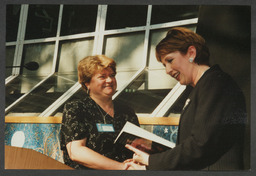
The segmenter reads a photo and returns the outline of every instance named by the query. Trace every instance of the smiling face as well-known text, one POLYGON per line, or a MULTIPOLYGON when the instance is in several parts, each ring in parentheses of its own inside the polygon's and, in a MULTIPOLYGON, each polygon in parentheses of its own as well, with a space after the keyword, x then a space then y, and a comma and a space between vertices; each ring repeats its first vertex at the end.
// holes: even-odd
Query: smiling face
POLYGON ((209 68, 209 51, 204 39, 199 35, 192 31, 186 28, 182 27, 175 27, 170 29, 167 33, 166 37, 159 42, 156 47, 156 59, 163 64, 166 68, 166 72, 177 80, 183 85, 190 85, 194 87, 204 72, 205 70, 209 68))
POLYGON ((161 60, 162 64, 164 65, 166 69, 166 73, 173 77, 183 85, 193 85, 193 64, 191 64, 188 60, 189 56, 188 52, 186 55, 181 54, 179 51, 175 51, 175 52, 170 53, 163 56, 161 60))
POLYGON ((116 90, 117 86, 117 84, 115 76, 116 75, 114 71, 110 68, 108 67, 99 72, 94 74, 91 79, 89 83, 86 83, 87 88, 90 90, 90 96, 93 97, 104 97, 111 98, 114 94, 116 90))

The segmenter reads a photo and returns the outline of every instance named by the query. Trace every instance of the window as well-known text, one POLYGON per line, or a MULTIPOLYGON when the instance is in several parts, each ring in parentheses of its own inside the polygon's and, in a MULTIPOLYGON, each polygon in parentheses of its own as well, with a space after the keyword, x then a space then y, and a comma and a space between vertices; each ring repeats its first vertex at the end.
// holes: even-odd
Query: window
POLYGON ((19 21, 20 15, 21 5, 7 5, 6 10, 6 16, 9 18, 6 18, 6 41, 8 42, 12 41, 16 41, 17 40, 17 36, 19 21))
POLYGON ((6 48, 6 56, 5 60, 6 62, 6 66, 9 68, 6 68, 5 76, 6 78, 12 74, 12 69, 11 69, 13 65, 14 57, 15 50, 15 46, 9 46, 7 47, 6 48))
MULTIPOLYGON (((113 98, 128 104, 135 109, 137 114, 148 116, 155 112, 159 107, 164 99, 168 96, 178 82, 165 74, 165 68, 155 58, 155 46, 164 36, 170 27, 177 26, 185 26, 194 30, 197 22, 198 6, 148 5, 88 5, 84 4, 78 5, 43 5, 37 4, 27 5, 23 5, 7 5, 7 29, 10 29, 7 34, 6 53, 6 65, 21 65, 21 69, 6 69, 6 115, 18 115, 22 113, 29 115, 47 116, 54 115, 61 115, 64 103, 70 100, 83 97, 84 93, 77 81, 77 63, 83 58, 90 55, 100 54, 104 54, 114 59, 117 64, 117 91, 113 98), (28 70, 22 66, 30 61, 34 61, 39 64, 39 68, 35 71, 28 70), (18 23, 20 19, 24 23, 18 23)), ((171 103, 167 109, 163 110, 166 115, 174 112, 169 108, 177 106, 171 103)))
POLYGON ((59 5, 29 5, 29 8, 27 22, 25 39, 36 39, 41 38, 52 37, 56 36, 59 11, 59 5))
POLYGON ((106 25, 105 29, 107 30, 114 29, 127 28, 131 27, 144 26, 146 25, 147 13, 147 6, 143 5, 109 5, 107 11, 106 25))
POLYGON ((199 15, 198 14, 199 7, 194 5, 153 5, 152 9, 152 13, 151 24, 155 24, 164 23, 181 20, 192 19, 190 18, 195 18, 199 15))
POLYGON ((96 24, 97 10, 98 6, 96 5, 64 5, 63 12, 62 22, 61 31, 61 35, 69 35, 83 33, 90 32, 94 32, 95 30, 96 24))

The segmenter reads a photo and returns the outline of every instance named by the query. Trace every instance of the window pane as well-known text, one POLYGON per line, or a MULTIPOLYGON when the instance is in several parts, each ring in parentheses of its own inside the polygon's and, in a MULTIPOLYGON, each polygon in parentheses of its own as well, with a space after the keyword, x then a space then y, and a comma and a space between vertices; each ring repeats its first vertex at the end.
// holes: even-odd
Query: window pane
MULTIPOLYGON (((6 61, 6 66, 13 66, 14 57, 15 51, 15 46, 8 46, 10 47, 6 47, 6 59, 5 57, 6 61)), ((6 78, 12 74, 12 68, 6 68, 5 77, 6 78)))
MULTIPOLYGON (((85 91, 81 88, 80 89, 65 102, 67 102, 75 100, 79 100, 80 98, 80 100, 84 99, 86 95, 85 91)), ((55 112, 52 116, 61 117, 62 117, 63 113, 63 111, 65 103, 61 105, 55 112)))
POLYGON ((199 7, 194 5, 153 5, 152 9, 151 24, 156 24, 161 23, 170 22, 174 21, 187 19, 194 18, 198 17, 198 11, 199 7))
POLYGON ((134 109, 136 113, 140 113, 151 114, 153 111, 170 91, 174 86, 177 82, 169 76, 169 78, 166 74, 164 70, 147 70, 142 74, 127 87, 116 99, 117 100, 127 104, 134 109))
POLYGON ((148 54, 149 62, 149 68, 152 69, 165 69, 162 63, 158 62, 155 56, 155 48, 158 43, 165 37, 167 32, 169 28, 164 29, 152 30, 150 33, 150 38, 149 43, 150 41, 149 46, 150 46, 149 51, 149 56, 148 54))
POLYGON ((23 98, 22 101, 17 104, 10 111, 8 115, 10 116, 17 115, 14 113, 29 113, 26 115, 38 115, 41 113, 72 86, 77 82, 77 76, 73 74, 73 75, 69 74, 63 75, 65 74, 58 74, 56 73, 55 75, 51 77, 47 80, 41 85, 30 93, 27 97, 23 98))
POLYGON ((137 70, 132 71, 132 70, 128 71, 117 71, 116 77, 117 83, 117 90, 119 90, 132 78, 137 71, 137 70))
POLYGON ((89 38, 85 40, 65 41, 60 44, 60 48, 58 72, 61 73, 67 73, 72 72, 77 73, 77 65, 80 60, 87 56, 92 55, 93 47, 93 38, 89 38))
POLYGON ((146 25, 147 13, 147 6, 143 5, 108 5, 107 13, 106 26, 106 30, 113 29, 117 29, 129 27, 144 26, 146 25))
POLYGON ((64 5, 63 12, 62 22, 61 31, 61 35, 68 35, 82 33, 90 32, 94 32, 95 31, 97 12, 98 6, 96 5, 64 5))
POLYGON ((25 39, 34 39, 41 38, 52 37, 56 36, 58 20, 59 10, 59 5, 29 5, 28 17, 27 22, 25 39))
POLYGON ((6 102, 5 107, 7 107, 10 105, 19 98, 30 90, 38 83, 46 77, 32 76, 28 76, 20 75, 12 81, 6 85, 5 93, 6 97, 6 102))
POLYGON ((119 35, 107 36, 106 37, 104 41, 104 45, 103 54, 115 60, 117 64, 117 71, 132 70, 136 70, 140 69, 143 65, 143 59, 144 39, 144 33, 142 32, 138 32, 136 33, 128 33, 119 35))
POLYGON ((8 42, 12 41, 16 41, 17 39, 17 34, 19 22, 20 14, 21 5, 12 5, 8 4, 6 7, 6 41, 8 42))
POLYGON ((27 75, 39 75, 41 76, 48 75, 51 73, 53 64, 54 46, 55 46, 54 43, 44 43, 42 44, 32 44, 26 45, 24 46, 22 64, 25 64, 31 61, 34 61, 38 63, 39 65, 39 69, 35 71, 31 71, 26 69, 27 68, 21 68, 21 70, 22 74, 27 75))

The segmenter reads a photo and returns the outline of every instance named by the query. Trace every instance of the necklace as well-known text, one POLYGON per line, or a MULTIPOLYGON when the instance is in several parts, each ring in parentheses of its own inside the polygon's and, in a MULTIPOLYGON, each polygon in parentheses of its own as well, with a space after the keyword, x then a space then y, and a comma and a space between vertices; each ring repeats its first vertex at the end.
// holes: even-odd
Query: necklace
POLYGON ((98 104, 96 102, 96 105, 103 118, 104 122, 105 125, 106 123, 106 119, 105 118, 109 113, 111 110, 110 108, 108 112, 107 111, 105 115, 103 115, 103 113, 98 104))

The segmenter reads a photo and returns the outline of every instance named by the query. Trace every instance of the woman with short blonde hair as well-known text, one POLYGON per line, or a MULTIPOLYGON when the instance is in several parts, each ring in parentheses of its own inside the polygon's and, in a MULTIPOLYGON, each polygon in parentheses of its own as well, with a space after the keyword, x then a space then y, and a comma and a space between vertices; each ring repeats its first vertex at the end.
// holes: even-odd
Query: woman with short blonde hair
POLYGON ((116 91, 117 85, 115 76, 116 74, 116 64, 114 60, 103 55, 98 55, 94 56, 88 56, 81 60, 78 65, 78 78, 81 85, 86 92, 85 97, 80 99, 69 102, 65 104, 61 129, 61 148, 63 151, 64 159, 64 163, 76 169, 89 169, 112 170, 124 170, 126 167, 125 160, 132 157, 132 152, 118 144, 114 144, 115 139, 127 121, 139 125, 138 119, 134 111, 126 105, 121 104, 112 100, 112 97, 116 91))

